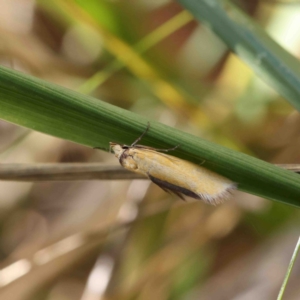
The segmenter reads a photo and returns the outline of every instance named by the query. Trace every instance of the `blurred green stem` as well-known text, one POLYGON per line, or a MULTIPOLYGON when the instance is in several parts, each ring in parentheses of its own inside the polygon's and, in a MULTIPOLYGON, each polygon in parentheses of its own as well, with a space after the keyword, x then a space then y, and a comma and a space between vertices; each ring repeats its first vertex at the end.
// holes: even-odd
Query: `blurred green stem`
POLYGON ((296 109, 300 110, 300 66, 299 61, 285 50, 278 44, 257 24, 229 1, 211 0, 177 0, 185 8, 198 20, 213 31, 226 43, 228 47, 240 57, 252 70, 289 101, 296 109))
MULTIPOLYGON (((146 36, 136 44, 133 48, 137 53, 142 54, 174 32, 188 23, 194 19, 187 11, 182 11, 176 15, 169 20, 164 23, 156 29, 146 36)), ((82 84, 78 89, 79 92, 89 94, 93 92, 98 86, 102 84, 108 79, 115 73, 120 70, 125 66, 124 62, 116 58, 107 66, 107 67, 100 71, 96 73, 82 84)))
POLYGON ((285 291, 286 286, 292 270, 294 264, 296 259, 299 252, 300 246, 300 236, 299 238, 293 254, 286 274, 282 285, 278 296, 277 299, 278 300, 282 300, 283 295, 285 291))

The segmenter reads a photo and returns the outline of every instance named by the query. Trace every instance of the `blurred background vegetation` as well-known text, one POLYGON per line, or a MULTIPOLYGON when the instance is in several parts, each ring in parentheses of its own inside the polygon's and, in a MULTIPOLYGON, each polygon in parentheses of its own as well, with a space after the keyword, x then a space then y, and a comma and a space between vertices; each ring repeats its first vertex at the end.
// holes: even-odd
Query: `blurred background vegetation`
MULTIPOLYGON (((0 283, 0 299, 20 300, 27 299, 67 300, 130 299, 275 299, 278 292, 299 233, 299 213, 296 208, 239 192, 234 193, 231 200, 218 207, 212 207, 190 199, 184 202, 144 180, 120 181, 45 182, 34 183, 0 182, 0 250, 1 260, 0 283)), ((98 98, 146 117, 273 163, 299 163, 299 140, 300 117, 290 104, 256 76, 244 63, 229 51, 223 42, 204 25, 200 24, 176 2, 161 0, 100 1, 96 0, 36 0, 0 0, 1 64, 98 98)), ((1 163, 78 162, 104 162, 108 164, 119 164, 112 155, 0 121, 0 138, 1 163)), ((297 58, 300 54, 300 4, 278 3, 274 1, 240 0, 234 3, 261 26, 279 43, 297 58)), ((300 264, 296 262, 285 299, 299 299, 300 292, 296 278, 300 271, 300 264)))

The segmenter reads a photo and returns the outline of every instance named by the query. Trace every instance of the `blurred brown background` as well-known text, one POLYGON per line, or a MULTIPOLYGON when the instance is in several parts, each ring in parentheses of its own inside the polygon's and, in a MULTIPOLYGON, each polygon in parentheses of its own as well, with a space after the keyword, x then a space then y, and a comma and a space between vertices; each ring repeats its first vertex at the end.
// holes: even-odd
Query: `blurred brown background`
MULTIPOLYGON (((295 208, 239 192, 234 193, 231 200, 215 208, 190 199, 185 202, 164 192, 146 180, 120 181, 39 182, 35 183, 0 182, 0 250, 1 260, 0 283, 0 299, 25 300, 168 299, 240 299, 276 299, 299 234, 299 211, 295 208)), ((222 42, 204 26, 198 24, 174 2, 162 0, 99 1, 69 0, 38 1, 28 0, 0 0, 0 64, 93 96, 102 100, 231 148, 273 163, 300 163, 299 115, 286 101, 254 75, 250 69, 228 50, 222 42)), ((109 164, 119 164, 113 155, 95 150, 0 121, 0 147, 1 163, 76 162, 101 162, 109 164)), ((275 4, 270 1, 245 1, 235 2, 289 51, 300 57, 300 5, 275 4)), ((300 263, 296 262, 287 290, 285 299, 300 299, 299 281, 300 263)))

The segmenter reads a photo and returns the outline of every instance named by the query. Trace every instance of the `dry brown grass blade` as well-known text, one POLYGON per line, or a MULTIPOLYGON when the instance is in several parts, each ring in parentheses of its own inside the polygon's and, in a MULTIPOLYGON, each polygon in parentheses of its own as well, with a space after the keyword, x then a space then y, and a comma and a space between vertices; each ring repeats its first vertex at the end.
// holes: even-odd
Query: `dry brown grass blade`
POLYGON ((120 166, 114 165, 107 165, 96 163, 59 163, 23 164, 14 163, 10 164, 0 164, 0 180, 13 181, 53 181, 76 180, 115 180, 138 179, 146 179, 146 178, 138 174, 129 171, 120 166))

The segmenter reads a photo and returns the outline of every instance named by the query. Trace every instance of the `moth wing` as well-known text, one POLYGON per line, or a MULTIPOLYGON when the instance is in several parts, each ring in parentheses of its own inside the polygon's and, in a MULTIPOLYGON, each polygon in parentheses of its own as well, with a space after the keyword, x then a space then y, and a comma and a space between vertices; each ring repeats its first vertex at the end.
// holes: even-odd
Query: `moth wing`
POLYGON ((173 163, 177 163, 181 161, 183 161, 183 160, 176 157, 172 156, 171 155, 159 152, 156 151, 155 148, 148 147, 142 146, 140 146, 139 149, 149 152, 154 153, 152 154, 158 155, 165 158, 166 159, 173 163))
MULTIPOLYGON (((161 188, 166 192, 175 194, 176 195, 183 200, 185 200, 183 194, 196 199, 200 199, 200 197, 195 193, 187 189, 161 179, 156 176, 155 172, 151 174, 147 171, 147 175, 151 181, 157 185, 161 188)), ((178 163, 182 162, 184 161, 180 159, 170 155, 159 152, 157 152, 154 148, 141 146, 139 149, 148 152, 155 154, 155 156, 159 156, 173 164, 178 165, 178 163)))
POLYGON ((153 161, 148 160, 157 167, 151 168, 143 168, 143 174, 145 175, 154 183, 164 190, 171 193, 175 194, 184 200, 184 196, 188 196, 196 199, 200 199, 209 204, 215 205, 222 202, 229 196, 231 190, 235 188, 235 184, 226 178, 223 177, 204 168, 178 158, 146 148, 141 148, 136 150, 139 151, 140 159, 152 157, 153 161), (190 185, 190 181, 197 184, 190 185), (148 151, 149 155, 145 155, 148 151), (194 172, 195 168, 197 172, 194 172))

